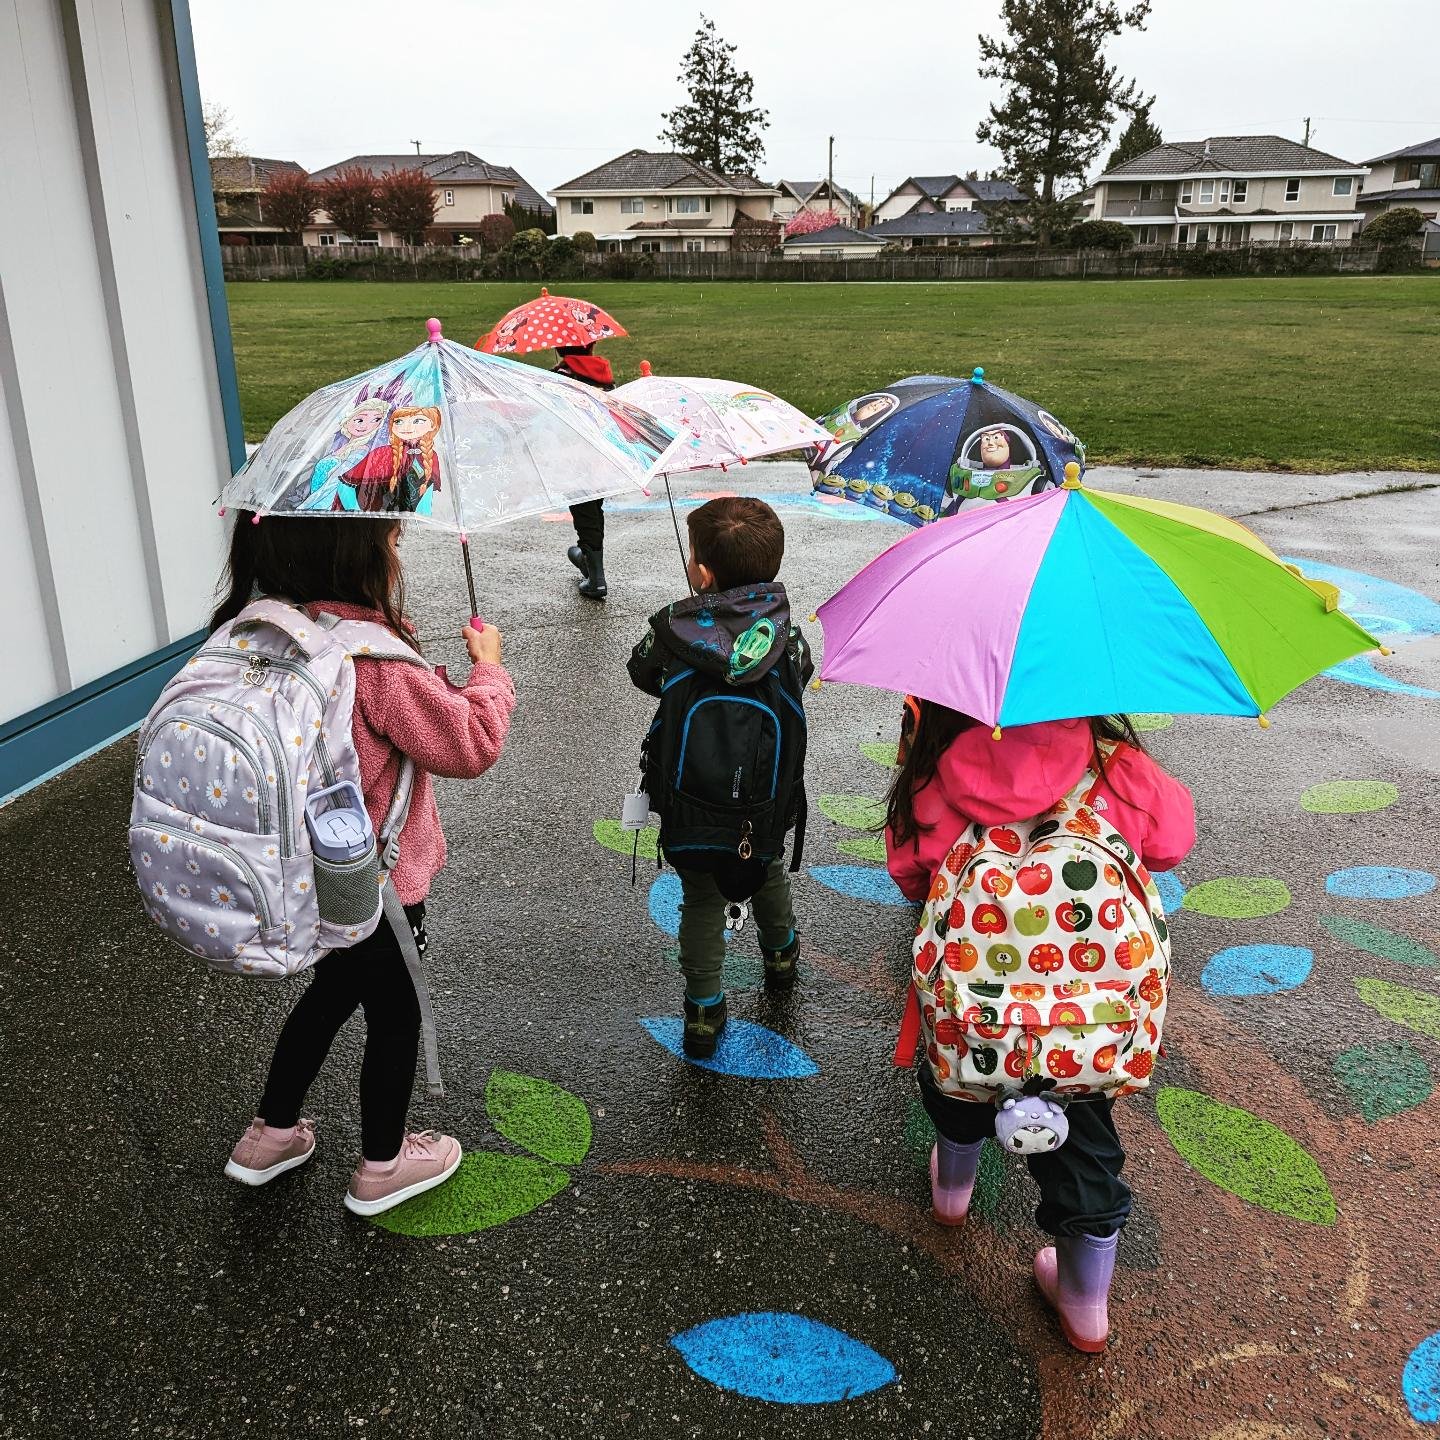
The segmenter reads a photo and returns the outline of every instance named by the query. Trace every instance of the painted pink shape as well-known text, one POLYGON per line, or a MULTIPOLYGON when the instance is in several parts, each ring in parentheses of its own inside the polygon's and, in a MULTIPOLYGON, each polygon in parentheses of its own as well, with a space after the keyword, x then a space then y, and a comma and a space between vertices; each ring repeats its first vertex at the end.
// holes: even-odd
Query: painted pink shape
POLYGON ((1037 496, 987 504, 916 530, 876 558, 818 609, 826 637, 822 679, 846 681, 921 697, 963 695, 962 710, 989 725, 997 724, 1010 672, 1015 642, 1037 573, 1070 492, 1054 489, 1037 496), (982 608, 987 616, 985 625, 967 625, 968 612, 982 608))

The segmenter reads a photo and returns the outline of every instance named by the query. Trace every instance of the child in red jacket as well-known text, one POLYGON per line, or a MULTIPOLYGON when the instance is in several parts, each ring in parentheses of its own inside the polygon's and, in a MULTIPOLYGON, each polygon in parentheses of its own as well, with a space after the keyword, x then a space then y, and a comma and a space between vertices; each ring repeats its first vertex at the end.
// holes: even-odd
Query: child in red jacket
MULTIPOLYGON (((313 1123, 300 1117, 300 1108, 340 1028, 359 1006, 365 1011, 366 1036, 360 1083, 362 1157, 344 1197, 347 1208, 364 1216, 379 1213, 450 1178, 463 1155, 454 1137, 405 1130, 421 1031, 420 1005, 396 937, 383 923, 366 940, 323 957, 282 1028, 256 1118, 233 1150, 225 1173, 243 1184, 262 1185, 311 1158, 315 1144, 313 1123)), ((488 623, 482 631, 462 630, 473 668, 459 687, 425 667, 356 657, 352 729, 365 804, 378 834, 384 822, 405 755, 415 764, 414 789, 400 840, 400 860, 389 876, 423 955, 425 900, 447 854, 430 776, 476 778, 496 762, 504 745, 515 701, 513 683, 501 663, 501 634, 488 623)), ((211 630, 234 618, 256 594, 276 596, 308 611, 383 623, 418 651, 414 628, 403 616, 403 571, 396 548, 402 525, 381 519, 267 517, 257 526, 243 510, 236 515, 229 561, 230 590, 212 618, 211 630)))
MULTIPOLYGON (((1191 793, 1150 758, 1126 717, 1075 719, 1005 728, 997 740, 987 726, 936 703, 908 701, 900 767, 889 797, 886 833, 888 870, 907 899, 924 901, 940 866, 968 826, 1026 823, 1045 814, 1091 771, 1098 779, 1091 803, 1128 842, 1148 870, 1171 870, 1188 852, 1196 839, 1191 793), (1101 742, 1118 742, 1103 760, 1101 742)), ((1056 1239, 1036 1256, 1035 1275, 1071 1343, 1084 1350, 1103 1350, 1108 1332, 1108 1296, 1119 1232, 1130 1210, 1131 1191, 1119 1175, 1125 1159, 1108 1099, 1096 1098, 1068 1107, 1069 1141, 1058 1149, 1028 1156, 1029 1167, 1042 1192, 1036 1222, 1056 1239)), ((994 1133, 995 1107, 942 1093, 926 1062, 917 1067, 922 1100, 939 1136, 931 1168, 934 1209, 942 1223, 959 1224, 967 1213, 984 1138, 994 1133)))

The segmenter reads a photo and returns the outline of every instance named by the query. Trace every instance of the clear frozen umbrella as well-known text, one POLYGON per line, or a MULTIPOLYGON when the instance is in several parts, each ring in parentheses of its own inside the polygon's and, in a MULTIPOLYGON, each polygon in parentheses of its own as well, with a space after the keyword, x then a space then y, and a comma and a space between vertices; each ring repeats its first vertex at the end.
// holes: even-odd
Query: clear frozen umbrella
POLYGON ((473 609, 476 605, 468 549, 468 534, 591 499, 647 490, 646 478, 675 438, 665 426, 635 405, 535 367, 483 353, 442 338, 440 321, 428 321, 429 339, 396 360, 315 391, 281 419, 222 493, 223 504, 265 515, 396 516, 460 533, 473 609))

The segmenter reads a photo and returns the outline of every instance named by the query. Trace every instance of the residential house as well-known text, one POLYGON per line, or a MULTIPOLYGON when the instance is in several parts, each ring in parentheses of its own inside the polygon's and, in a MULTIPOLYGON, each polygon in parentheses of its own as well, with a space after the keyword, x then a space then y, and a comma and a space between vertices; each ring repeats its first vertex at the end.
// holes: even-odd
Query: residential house
POLYGON ((283 238, 278 228, 268 222, 263 212, 262 195, 271 175, 286 172, 304 175, 304 169, 297 162, 250 156, 211 157, 210 164, 213 193, 221 242, 227 244, 279 244, 283 238))
POLYGON ((883 244, 897 244, 907 250, 949 247, 968 247, 994 244, 996 238, 990 227, 990 219, 984 210, 967 209, 954 211, 940 210, 925 212, 915 210, 895 218, 881 221, 864 233, 883 244))
POLYGON ((1440 137, 1374 158, 1366 162, 1371 172, 1359 201, 1367 219, 1391 209, 1413 206, 1430 220, 1440 219, 1440 137))
POLYGON ((1364 218, 1356 205, 1368 169, 1277 135, 1212 137, 1195 142, 1167 142, 1116 167, 1098 179, 1089 219, 1120 222, 1133 229, 1140 244, 1231 245, 1255 241, 1325 242, 1351 239, 1364 218))
POLYGON ((876 209, 875 220, 882 223, 912 213, 931 213, 972 210, 986 205, 1027 203, 1032 198, 1009 181, 970 179, 953 175, 909 177, 892 191, 876 209))
POLYGON ((848 258, 872 258, 880 252, 886 241, 877 239, 871 231, 861 231, 849 226, 836 224, 821 230, 786 238, 782 252, 786 259, 819 258, 823 259, 848 258))
POLYGON ((788 224, 799 213, 806 210, 820 214, 835 213, 840 219, 840 223, 852 227, 861 221, 862 204, 855 194, 839 184, 832 185, 828 179, 795 181, 782 179, 778 184, 778 195, 774 203, 773 218, 788 224))
MULTIPOLYGON (((541 214, 552 212, 554 207, 511 167, 493 164, 464 149, 440 154, 356 155, 314 173, 312 177, 318 184, 352 166, 367 169, 378 176, 400 169, 421 168, 432 181, 438 206, 430 238, 437 244, 457 244, 473 237, 479 221, 491 214, 504 213, 506 206, 514 204, 541 214)), ((326 246, 342 243, 356 243, 389 248, 403 243, 391 231, 377 230, 353 237, 343 235, 323 210, 304 234, 304 244, 326 246)))
POLYGON ((648 152, 637 147, 555 188, 551 193, 557 205, 557 234, 571 236, 584 230, 593 234, 602 249, 618 251, 716 253, 730 250, 737 215, 770 221, 777 190, 746 174, 723 174, 675 152, 648 152))

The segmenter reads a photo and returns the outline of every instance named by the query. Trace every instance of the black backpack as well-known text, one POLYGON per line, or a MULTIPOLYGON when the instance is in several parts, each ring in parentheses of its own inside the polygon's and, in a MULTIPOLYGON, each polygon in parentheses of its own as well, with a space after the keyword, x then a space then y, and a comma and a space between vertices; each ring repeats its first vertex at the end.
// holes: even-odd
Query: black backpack
POLYGON ((678 868, 712 873, 726 900, 747 901, 762 884, 767 867, 783 852, 787 833, 793 825, 796 831, 790 871, 800 868, 807 806, 803 781, 807 728, 802 702, 803 687, 795 660, 788 650, 757 683, 737 687, 690 665, 675 669, 664 678, 659 708, 642 749, 641 764, 652 810, 660 816, 660 853, 678 868))

